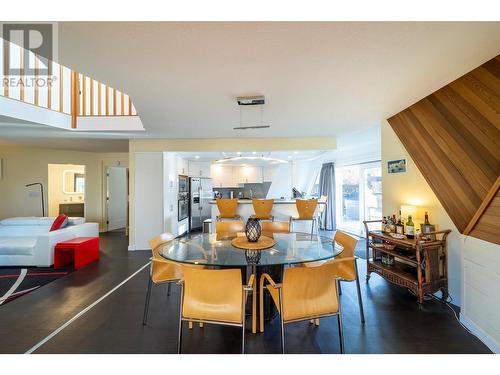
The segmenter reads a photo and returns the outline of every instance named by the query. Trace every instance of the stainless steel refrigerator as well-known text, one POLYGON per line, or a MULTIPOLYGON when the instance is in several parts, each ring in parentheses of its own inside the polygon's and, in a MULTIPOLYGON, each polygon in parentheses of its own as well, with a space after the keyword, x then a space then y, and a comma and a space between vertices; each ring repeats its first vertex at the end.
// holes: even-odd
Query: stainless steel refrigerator
POLYGON ((201 230, 203 226, 203 221, 211 217, 211 212, 210 201, 213 200, 213 186, 212 179, 208 178, 191 177, 189 187, 190 185, 190 230, 201 230))

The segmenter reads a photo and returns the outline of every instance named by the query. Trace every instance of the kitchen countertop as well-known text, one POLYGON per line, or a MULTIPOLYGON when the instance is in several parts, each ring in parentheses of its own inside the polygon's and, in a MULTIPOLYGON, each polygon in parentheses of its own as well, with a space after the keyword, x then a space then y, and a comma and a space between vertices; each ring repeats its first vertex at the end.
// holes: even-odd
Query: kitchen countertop
MULTIPOLYGON (((295 204, 296 200, 294 199, 275 199, 274 202, 274 204, 295 204)), ((239 199, 238 202, 240 204, 252 204, 252 199, 239 199)), ((216 202, 217 201, 214 200, 210 201, 210 204, 216 204, 216 202)), ((318 202, 318 204, 325 204, 325 202, 318 202)))

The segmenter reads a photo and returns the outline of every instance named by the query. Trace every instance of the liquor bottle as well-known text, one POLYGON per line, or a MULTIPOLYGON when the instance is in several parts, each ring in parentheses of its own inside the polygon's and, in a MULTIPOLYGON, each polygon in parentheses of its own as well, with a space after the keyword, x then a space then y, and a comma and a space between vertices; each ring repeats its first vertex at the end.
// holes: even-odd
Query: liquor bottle
POLYGON ((396 233, 399 234, 404 235, 404 226, 402 222, 401 215, 401 211, 399 211, 399 215, 398 220, 396 226, 396 233))
POLYGON ((430 236, 425 235, 431 232, 431 225, 428 218, 428 212, 425 212, 425 217, 424 222, 421 227, 422 227, 422 235, 424 235, 423 239, 429 240, 431 239, 430 236))
POLYGON ((413 239, 415 234, 415 229, 414 224, 412 220, 412 216, 410 214, 408 217, 408 220, 406 224, 406 235, 408 239, 413 239))
POLYGON ((382 222, 382 226, 381 228, 383 233, 387 232, 387 220, 386 216, 384 216, 382 222))
POLYGON ((390 231, 391 233, 395 233, 396 231, 396 227, 395 229, 396 223, 396 216, 394 213, 391 218, 390 225, 390 231))

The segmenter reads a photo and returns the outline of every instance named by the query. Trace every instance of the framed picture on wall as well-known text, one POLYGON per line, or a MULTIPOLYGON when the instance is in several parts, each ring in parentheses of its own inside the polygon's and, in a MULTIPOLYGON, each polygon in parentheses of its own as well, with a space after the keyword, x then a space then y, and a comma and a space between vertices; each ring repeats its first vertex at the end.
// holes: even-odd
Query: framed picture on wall
POLYGON ((406 173, 407 170, 406 159, 400 159, 398 160, 392 160, 388 161, 388 173, 406 173))

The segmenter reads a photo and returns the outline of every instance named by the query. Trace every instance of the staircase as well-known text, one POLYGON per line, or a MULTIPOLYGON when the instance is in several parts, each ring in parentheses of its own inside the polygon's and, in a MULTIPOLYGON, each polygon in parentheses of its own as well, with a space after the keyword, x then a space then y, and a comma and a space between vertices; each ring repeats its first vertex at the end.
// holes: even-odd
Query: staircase
POLYGON ((499 55, 392 117, 388 121, 460 232, 489 242, 500 244, 500 55, 499 55))
POLYGON ((0 76, 1 80, 0 95, 0 116, 51 126, 72 131, 144 131, 144 128, 131 99, 127 94, 64 66, 40 56, 15 44, 0 38, 0 76))

